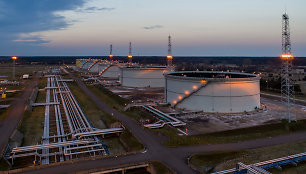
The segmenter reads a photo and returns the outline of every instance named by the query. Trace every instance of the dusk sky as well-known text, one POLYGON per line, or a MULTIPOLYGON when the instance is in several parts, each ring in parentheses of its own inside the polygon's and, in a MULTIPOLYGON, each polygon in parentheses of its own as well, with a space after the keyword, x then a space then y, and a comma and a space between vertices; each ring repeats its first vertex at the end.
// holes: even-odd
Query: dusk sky
POLYGON ((178 0, 0 0, 0 56, 44 56, 66 55, 77 56, 97 56, 108 55, 109 45, 113 43, 113 55, 128 55, 128 44, 131 40, 133 47, 133 55, 167 55, 167 36, 172 34, 173 56, 277 56, 281 54, 281 16, 286 10, 290 18, 292 49, 294 56, 306 56, 306 0, 301 0, 178 0))

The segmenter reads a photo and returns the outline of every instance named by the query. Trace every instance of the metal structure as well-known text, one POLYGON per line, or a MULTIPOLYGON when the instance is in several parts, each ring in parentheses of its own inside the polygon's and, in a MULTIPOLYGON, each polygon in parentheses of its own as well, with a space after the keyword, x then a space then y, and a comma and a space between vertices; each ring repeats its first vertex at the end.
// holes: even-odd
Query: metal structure
POLYGON ((132 53, 132 45, 130 41, 129 44, 129 48, 128 61, 130 65, 132 62, 132 56, 133 58, 132 53))
POLYGON ((294 90, 294 83, 292 79, 292 62, 294 58, 291 53, 291 47, 290 32, 289 21, 289 17, 286 13, 282 15, 282 53, 281 57, 282 61, 281 74, 281 91, 282 101, 286 106, 287 107, 286 114, 282 119, 287 119, 289 123, 290 122, 292 121, 296 121, 296 116, 294 112, 292 111, 292 107, 294 104, 295 97, 294 90))
POLYGON ((112 49, 112 43, 110 46, 110 51, 109 58, 112 59, 113 58, 112 49))
POLYGON ((145 124, 144 127, 153 129, 156 128, 161 128, 168 124, 169 125, 173 126, 174 127, 178 127, 187 125, 186 124, 186 123, 182 121, 177 119, 177 118, 170 116, 170 115, 163 112, 157 109, 152 106, 148 105, 142 105, 143 108, 156 116, 159 120, 158 122, 151 124, 145 124))
POLYGON ((172 58, 173 60, 172 51, 171 37, 169 34, 168 39, 168 50, 167 61, 167 65, 168 67, 172 67, 172 58))
POLYGON ((165 75, 165 102, 170 103, 172 107, 174 107, 191 111, 202 111, 212 113, 238 113, 252 111, 260 107, 260 84, 259 86, 260 77, 254 74, 231 72, 207 71, 182 71, 180 72, 172 72, 165 75))
POLYGON ((302 153, 301 153, 283 157, 257 163, 249 165, 246 165, 240 162, 238 162, 236 168, 220 171, 213 173, 214 174, 245 174, 253 172, 257 174, 269 174, 268 170, 267 172, 266 170, 274 168, 277 168, 288 165, 292 165, 297 166, 297 163, 304 162, 306 161, 306 152, 302 153))
POLYGON ((9 157, 14 163, 14 158, 17 158, 31 156, 35 156, 35 160, 36 162, 38 156, 40 164, 48 164, 54 161, 54 162, 68 160, 85 156, 105 155, 109 153, 102 140, 103 136, 109 134, 118 134, 122 132, 124 128, 98 129, 94 128, 90 121, 85 114, 65 82, 68 81, 57 75, 49 75, 47 80, 46 95, 46 103, 37 105, 35 106, 44 106, 45 108, 44 130, 42 138, 42 145, 37 145, 13 148, 9 157))

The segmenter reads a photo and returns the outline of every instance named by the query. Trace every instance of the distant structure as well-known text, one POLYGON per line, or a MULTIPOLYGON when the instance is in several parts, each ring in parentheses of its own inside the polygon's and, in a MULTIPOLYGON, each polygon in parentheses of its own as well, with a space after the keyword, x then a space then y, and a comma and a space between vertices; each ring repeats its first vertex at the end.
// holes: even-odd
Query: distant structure
POLYGON ((132 45, 130 41, 129 43, 129 48, 128 61, 131 65, 132 61, 132 56, 133 58, 132 53, 132 45))
POLYGON ((287 119, 289 121, 287 122, 296 121, 296 116, 294 112, 292 111, 292 107, 294 104, 295 97, 294 92, 294 84, 292 80, 292 62, 294 58, 292 54, 291 53, 291 45, 290 34, 289 21, 289 17, 286 13, 282 15, 282 53, 281 57, 282 61, 281 76, 281 95, 282 101, 286 106, 286 115, 283 116, 283 119, 287 119))
POLYGON ((113 58, 112 49, 112 43, 110 46, 110 51, 109 58, 112 59, 113 58))
POLYGON ((171 46, 172 48, 171 41, 171 37, 169 34, 168 39, 168 50, 167 61, 167 65, 168 67, 172 67, 172 60, 173 58, 172 54, 172 50, 171 46))

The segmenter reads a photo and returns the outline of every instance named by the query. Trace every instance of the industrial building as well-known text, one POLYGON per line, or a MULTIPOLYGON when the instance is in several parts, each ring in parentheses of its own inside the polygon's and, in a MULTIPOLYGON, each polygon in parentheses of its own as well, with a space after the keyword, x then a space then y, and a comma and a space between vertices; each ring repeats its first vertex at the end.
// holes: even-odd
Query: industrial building
POLYGON ((164 78, 164 74, 168 72, 167 67, 165 66, 123 66, 125 67, 120 67, 120 82, 122 86, 131 87, 164 87, 165 83, 164 78))
POLYGON ((165 75, 165 101, 175 107, 182 109, 197 111, 202 111, 212 113, 235 113, 252 111, 260 107, 260 77, 254 74, 230 72, 202 71, 184 71, 180 72, 173 72, 165 75))

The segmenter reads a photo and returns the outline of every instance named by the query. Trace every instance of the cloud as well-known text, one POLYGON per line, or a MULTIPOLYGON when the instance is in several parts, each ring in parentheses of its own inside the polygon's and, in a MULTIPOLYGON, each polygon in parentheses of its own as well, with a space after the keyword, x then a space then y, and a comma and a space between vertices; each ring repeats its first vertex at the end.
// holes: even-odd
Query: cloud
MULTIPOLYGON (((22 44, 26 45, 29 44, 31 45, 47 43, 50 41, 45 40, 40 36, 31 34, 31 33, 47 31, 52 30, 58 30, 63 29, 71 25, 65 18, 57 13, 58 12, 69 10, 74 10, 81 7, 85 4, 85 0, 0 0, 0 45, 4 45, 11 46, 18 43, 18 45, 22 44)), ((0 51, 7 49, 2 47, 0 51)))
POLYGON ((111 11, 116 9, 114 8, 109 8, 105 7, 101 8, 95 7, 87 7, 89 8, 81 9, 80 12, 93 13, 99 11, 111 11))
POLYGON ((143 27, 144 29, 149 30, 163 28, 163 26, 161 25, 153 25, 151 26, 147 26, 143 27))

